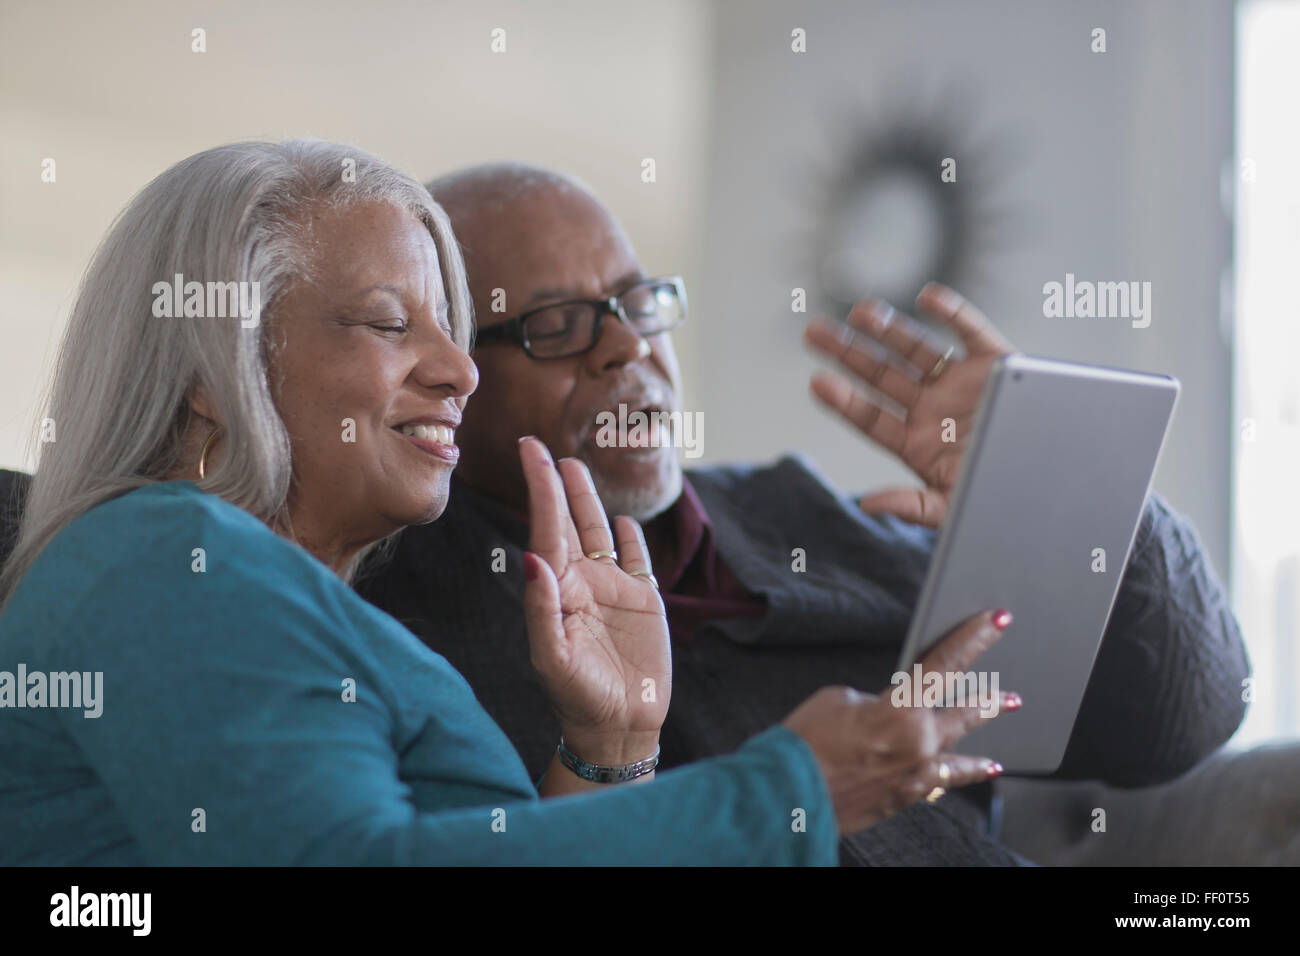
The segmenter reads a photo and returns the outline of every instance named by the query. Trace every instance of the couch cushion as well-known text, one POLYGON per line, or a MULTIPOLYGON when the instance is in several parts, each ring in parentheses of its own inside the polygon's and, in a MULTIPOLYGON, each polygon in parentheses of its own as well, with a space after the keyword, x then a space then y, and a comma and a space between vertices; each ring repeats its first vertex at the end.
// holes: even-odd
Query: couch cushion
POLYGON ((1243 750, 1225 748, 1176 781, 1150 788, 1120 789, 1093 782, 1075 783, 1005 779, 998 784, 1003 801, 1002 841, 1013 850, 1043 865, 1180 866, 1300 865, 1300 741, 1286 741, 1243 750), (1105 811, 1105 832, 1095 832, 1093 826, 1096 808, 1105 811))

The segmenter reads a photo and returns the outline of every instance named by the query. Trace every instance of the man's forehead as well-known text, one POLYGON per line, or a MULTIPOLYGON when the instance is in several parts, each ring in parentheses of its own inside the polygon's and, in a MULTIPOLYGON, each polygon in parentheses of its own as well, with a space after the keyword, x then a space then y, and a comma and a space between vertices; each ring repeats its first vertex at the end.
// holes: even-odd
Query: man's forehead
POLYGON ((539 189, 477 211, 457 205, 452 213, 453 227, 465 248, 471 285, 479 289, 508 285, 513 296, 532 301, 577 294, 590 295, 596 285, 603 291, 607 285, 633 281, 639 276, 639 263, 621 227, 595 199, 575 190, 539 189))
POLYGON ((557 237, 594 247, 619 244, 624 239, 620 225, 597 199, 575 189, 539 186, 517 195, 484 203, 458 202, 447 206, 454 232, 470 237, 485 250, 499 249, 536 258, 547 252, 554 252, 557 237))

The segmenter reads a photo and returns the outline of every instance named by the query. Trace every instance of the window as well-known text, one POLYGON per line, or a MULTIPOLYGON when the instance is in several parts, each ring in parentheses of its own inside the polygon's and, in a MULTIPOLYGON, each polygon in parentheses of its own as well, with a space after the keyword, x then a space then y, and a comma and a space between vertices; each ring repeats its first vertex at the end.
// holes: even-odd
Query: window
POLYGON ((1300 87, 1300 6, 1283 0, 1247 0, 1237 10, 1237 152, 1230 182, 1236 182, 1236 266, 1234 388, 1235 459, 1233 473, 1233 604, 1245 634, 1254 669, 1253 704, 1235 743, 1246 744, 1300 732, 1300 307, 1294 278, 1300 274, 1300 125, 1295 122, 1296 92, 1300 87))

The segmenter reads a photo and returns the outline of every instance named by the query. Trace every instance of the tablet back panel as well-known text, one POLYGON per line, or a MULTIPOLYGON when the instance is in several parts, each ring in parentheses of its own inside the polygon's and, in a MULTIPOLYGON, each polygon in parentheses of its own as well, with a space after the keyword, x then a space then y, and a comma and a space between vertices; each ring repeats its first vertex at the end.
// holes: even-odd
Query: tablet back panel
POLYGON ((1136 533, 1149 486, 1180 387, 1175 379, 1012 355, 994 365, 976 417, 972 439, 900 659, 903 672, 949 630, 979 610, 1006 606, 1014 620, 1001 639, 969 668, 997 676, 1000 691, 1019 691, 1025 706, 982 724, 956 744, 958 752, 997 758, 1010 773, 1049 773, 1059 767, 1136 533))

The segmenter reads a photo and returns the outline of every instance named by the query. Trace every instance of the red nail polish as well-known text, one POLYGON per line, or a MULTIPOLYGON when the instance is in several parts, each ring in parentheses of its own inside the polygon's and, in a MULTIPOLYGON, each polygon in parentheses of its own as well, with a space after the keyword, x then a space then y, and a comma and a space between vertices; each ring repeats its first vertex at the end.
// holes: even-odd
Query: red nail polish
POLYGON ((999 630, 1005 629, 1012 621, 1012 616, 1010 611, 1004 608, 1000 608, 993 613, 992 620, 993 625, 999 630))
POLYGON ((524 554, 524 568, 526 580, 531 582, 537 579, 539 571, 538 563, 540 559, 534 553, 526 551, 524 554))
POLYGON ((1019 694, 1011 693, 1007 697, 1004 703, 1004 708, 1008 710, 1013 711, 1020 709, 1023 705, 1023 701, 1019 694))
POLYGON ((1001 774, 1004 770, 1003 766, 997 762, 993 762, 987 769, 988 776, 993 777, 1001 774))

